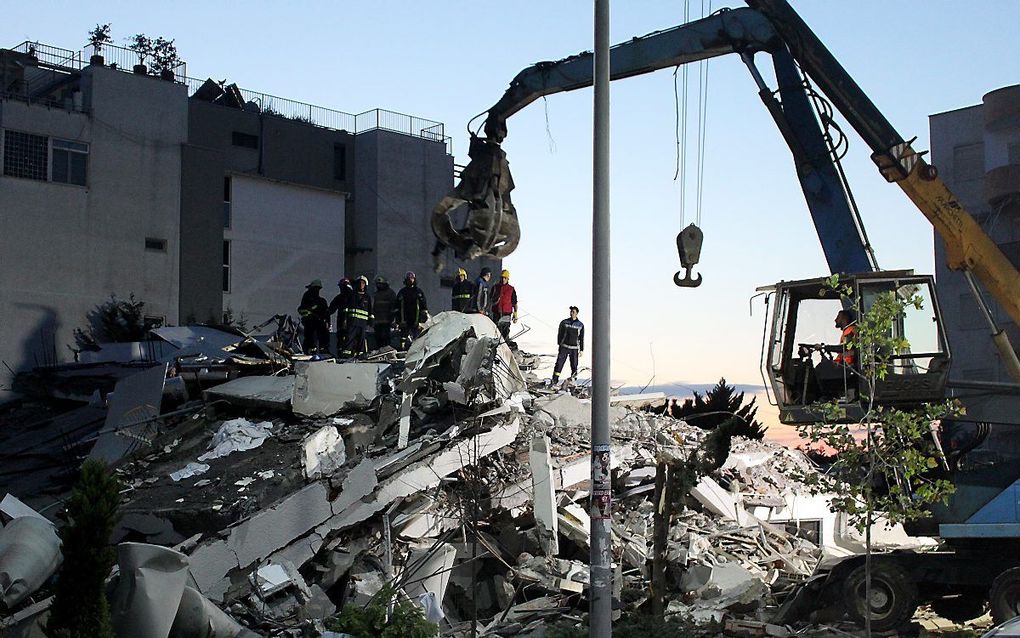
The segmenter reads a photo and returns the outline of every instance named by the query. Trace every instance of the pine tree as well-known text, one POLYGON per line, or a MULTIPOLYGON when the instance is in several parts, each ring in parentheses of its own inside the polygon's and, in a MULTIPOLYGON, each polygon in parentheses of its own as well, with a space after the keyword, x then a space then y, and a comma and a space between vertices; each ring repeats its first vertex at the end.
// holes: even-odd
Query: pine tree
POLYGON ((82 465, 80 477, 73 491, 67 507, 69 522, 61 531, 63 560, 55 590, 55 597, 44 632, 51 638, 114 638, 108 602, 105 591, 105 582, 115 561, 115 552, 109 541, 117 518, 120 485, 103 462, 89 460, 82 465))
POLYGON ((744 404, 744 392, 735 394, 735 388, 727 384, 725 378, 721 378, 717 384, 704 396, 695 391, 692 399, 686 399, 673 413, 673 417, 687 420, 693 425, 708 430, 714 430, 729 419, 736 416, 739 423, 733 429, 733 435, 753 439, 763 439, 767 427, 756 420, 756 398, 752 397, 748 403, 744 404))

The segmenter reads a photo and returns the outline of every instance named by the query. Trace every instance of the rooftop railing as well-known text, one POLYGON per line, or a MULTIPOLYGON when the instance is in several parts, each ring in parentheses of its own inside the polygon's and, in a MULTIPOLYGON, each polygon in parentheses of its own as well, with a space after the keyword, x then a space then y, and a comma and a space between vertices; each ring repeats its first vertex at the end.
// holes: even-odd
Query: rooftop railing
MULTIPOLYGON (((383 130, 444 143, 447 153, 452 155, 452 138, 445 135, 445 125, 441 122, 383 109, 374 109, 358 114, 354 114, 247 89, 238 89, 246 104, 255 104, 261 113, 286 118, 324 128, 356 134, 374 130, 383 130)), ((18 52, 35 55, 39 62, 49 67, 71 71, 79 71, 86 66, 91 55, 91 45, 76 51, 26 40, 12 49, 18 52)), ((131 73, 134 65, 140 62, 138 55, 131 49, 111 44, 104 44, 100 52, 107 67, 131 73)), ((187 85, 189 95, 193 95, 206 81, 186 76, 186 63, 182 62, 173 68, 175 81, 187 85)))
MULTIPOLYGON (((40 62, 49 66, 79 71, 88 65, 92 49, 91 45, 86 45, 81 51, 75 51, 52 46, 37 42, 25 41, 13 48, 17 52, 35 55, 40 62)), ((104 58, 104 64, 111 68, 127 72, 133 72, 133 66, 139 63, 139 58, 136 52, 128 48, 110 44, 103 44, 100 53, 104 58)), ((187 79, 185 62, 181 61, 173 69, 175 81, 182 83, 187 79)))
MULTIPOLYGON (((358 134, 374 130, 383 130, 444 143, 447 153, 452 155, 452 138, 445 135, 445 125, 441 122, 383 109, 375 109, 355 114, 238 87, 239 92, 246 104, 254 104, 261 113, 294 120, 328 129, 358 134)), ((189 94, 192 95, 209 80, 186 78, 189 94)))

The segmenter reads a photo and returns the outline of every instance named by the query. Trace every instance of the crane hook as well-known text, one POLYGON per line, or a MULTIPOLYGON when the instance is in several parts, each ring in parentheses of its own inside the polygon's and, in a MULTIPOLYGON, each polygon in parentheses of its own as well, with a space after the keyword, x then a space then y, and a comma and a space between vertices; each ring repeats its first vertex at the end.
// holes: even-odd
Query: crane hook
POLYGON ((702 282, 702 277, 699 273, 696 279, 692 277, 693 267, 699 262, 703 237, 703 233, 699 227, 692 223, 677 235, 676 241, 681 265, 686 272, 684 278, 679 271, 674 275, 674 284, 680 287, 699 287, 702 282))

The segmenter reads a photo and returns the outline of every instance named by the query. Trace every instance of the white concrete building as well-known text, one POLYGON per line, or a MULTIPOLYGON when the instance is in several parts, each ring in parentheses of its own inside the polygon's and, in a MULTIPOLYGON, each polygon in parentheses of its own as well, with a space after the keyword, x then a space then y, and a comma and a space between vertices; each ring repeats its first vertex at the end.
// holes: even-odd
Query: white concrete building
MULTIPOLYGON (((86 315, 114 293, 123 298, 132 293, 146 302, 145 313, 159 322, 178 322, 181 147, 187 136, 187 91, 183 85, 100 67, 82 69, 79 84, 64 105, 4 98, 0 102, 0 255, 0 359, 13 370, 55 360, 67 360, 75 328, 86 326, 86 315)), ((38 80, 53 79, 53 74, 41 74, 38 80)))

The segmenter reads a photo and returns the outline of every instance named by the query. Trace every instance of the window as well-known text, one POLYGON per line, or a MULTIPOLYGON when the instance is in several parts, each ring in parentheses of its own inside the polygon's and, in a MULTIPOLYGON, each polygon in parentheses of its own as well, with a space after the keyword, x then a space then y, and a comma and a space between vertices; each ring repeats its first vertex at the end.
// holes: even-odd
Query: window
POLYGON ((1008 144, 1008 160, 1009 164, 1014 165, 1020 164, 1020 142, 1016 142, 1008 144))
POLYGON ((816 545, 820 545, 822 540, 821 535, 821 520, 801 520, 799 521, 788 521, 784 523, 785 531, 788 533, 808 541, 816 545))
POLYGON ((334 179, 339 180, 346 180, 346 145, 342 143, 334 143, 334 179))
POLYGON ((145 248, 147 251, 162 252, 166 252, 167 244, 167 240, 159 238, 151 238, 147 237, 145 240, 145 248))
POLYGON ((444 288, 452 288, 456 282, 455 278, 451 277, 441 277, 440 282, 440 286, 444 288))
POLYGON ((953 151, 954 175, 954 181, 968 181, 981 178, 984 174, 984 146, 982 142, 975 144, 956 146, 953 151))
POLYGON ((4 134, 3 173, 6 176, 44 181, 48 180, 48 137, 8 130, 4 134))
POLYGON ((53 138, 52 143, 52 181, 85 186, 86 180, 89 144, 53 138))
POLYGON ((259 145, 259 136, 236 131, 232 132, 232 144, 236 146, 254 149, 258 149, 259 145))
POLYGON ((223 206, 223 217, 224 228, 231 228, 231 176, 224 176, 224 183, 223 206))
POLYGON ((230 292, 230 240, 223 240, 223 254, 222 277, 222 292, 230 292))

